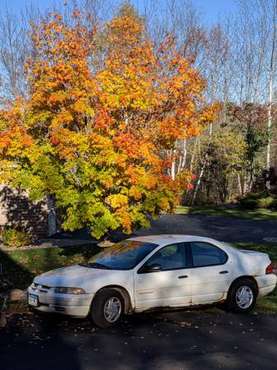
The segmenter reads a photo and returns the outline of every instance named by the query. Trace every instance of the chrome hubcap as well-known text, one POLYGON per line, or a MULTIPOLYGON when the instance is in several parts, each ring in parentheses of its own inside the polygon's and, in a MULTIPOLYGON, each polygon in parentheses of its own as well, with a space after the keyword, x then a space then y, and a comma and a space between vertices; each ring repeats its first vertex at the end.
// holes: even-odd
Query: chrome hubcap
POLYGON ((122 309, 122 305, 120 299, 116 297, 110 297, 106 302, 104 306, 104 316, 107 321, 111 323, 116 322, 119 318, 121 314, 122 309))
POLYGON ((242 286, 237 290, 236 295, 236 302, 239 308, 244 309, 246 309, 250 307, 253 302, 254 297, 252 289, 248 286, 242 286))

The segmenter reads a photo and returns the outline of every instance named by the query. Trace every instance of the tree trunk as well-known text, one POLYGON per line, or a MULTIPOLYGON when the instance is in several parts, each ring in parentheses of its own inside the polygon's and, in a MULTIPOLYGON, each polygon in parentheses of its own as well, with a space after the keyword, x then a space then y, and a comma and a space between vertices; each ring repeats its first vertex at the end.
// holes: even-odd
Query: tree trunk
POLYGON ((176 176, 176 150, 174 150, 176 149, 172 150, 172 156, 171 171, 171 176, 172 180, 175 180, 176 176))
POLYGON ((241 179, 239 172, 237 176, 238 184, 238 188, 240 196, 243 196, 243 191, 241 179))
POLYGON ((187 156, 187 141, 185 138, 182 142, 182 152, 179 158, 178 168, 177 173, 181 172, 185 167, 186 166, 187 156))
POLYGON ((198 138, 195 138, 193 145, 192 154, 191 153, 190 168, 191 173, 193 170, 194 161, 196 156, 197 146, 197 142, 198 138))
POLYGON ((191 203, 192 206, 194 204, 198 191, 201 184, 201 182, 206 166, 206 162, 207 160, 206 157, 203 163, 202 168, 201 168, 199 176, 195 187, 191 203))
MULTIPOLYGON (((266 167, 269 175, 271 164, 271 141, 272 119, 272 112, 273 90, 273 81, 275 69, 276 47, 277 14, 277 0, 273 1, 273 29, 270 60, 269 73, 269 84, 268 107, 268 120, 267 124, 268 142, 267 146, 266 167)), ((268 175, 268 179, 266 182, 266 187, 270 190, 270 178, 268 175)))
POLYGON ((54 196, 49 195, 48 197, 47 195, 47 206, 49 211, 48 216, 48 236, 51 236, 57 233, 57 218, 55 206, 55 201, 53 197, 54 196))

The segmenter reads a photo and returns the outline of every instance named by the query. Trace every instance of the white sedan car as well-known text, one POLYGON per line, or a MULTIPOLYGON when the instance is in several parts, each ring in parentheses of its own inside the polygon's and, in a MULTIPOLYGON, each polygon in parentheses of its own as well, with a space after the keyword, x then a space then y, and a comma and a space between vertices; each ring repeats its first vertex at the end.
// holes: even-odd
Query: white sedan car
POLYGON ((276 279, 271 262, 267 254, 246 250, 239 250, 222 242, 203 237, 183 235, 159 235, 130 238, 103 250, 97 254, 86 264, 76 265, 55 270, 45 273, 35 278, 28 290, 28 301, 29 305, 40 311, 61 313, 78 317, 85 317, 89 315, 98 326, 107 327, 116 323, 123 314, 138 312, 161 308, 177 308, 224 302, 229 309, 239 312, 248 312, 254 307, 257 297, 266 295, 273 291, 276 285, 276 279))

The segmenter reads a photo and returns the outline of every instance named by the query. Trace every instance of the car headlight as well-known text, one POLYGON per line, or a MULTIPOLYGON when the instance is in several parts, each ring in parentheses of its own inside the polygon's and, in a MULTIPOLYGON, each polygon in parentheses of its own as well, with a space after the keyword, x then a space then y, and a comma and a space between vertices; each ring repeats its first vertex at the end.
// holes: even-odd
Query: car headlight
POLYGON ((80 288, 72 287, 56 287, 55 289, 55 293, 64 294, 76 294, 74 295, 84 294, 86 293, 84 289, 80 288))

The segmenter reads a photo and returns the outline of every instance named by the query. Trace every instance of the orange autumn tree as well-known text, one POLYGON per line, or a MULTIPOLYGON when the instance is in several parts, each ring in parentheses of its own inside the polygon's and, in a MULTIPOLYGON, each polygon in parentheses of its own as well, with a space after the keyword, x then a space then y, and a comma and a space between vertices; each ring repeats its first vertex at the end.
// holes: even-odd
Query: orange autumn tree
POLYGON ((206 106, 203 94, 206 85, 199 74, 177 51, 173 41, 168 37, 157 50, 146 32, 144 23, 130 6, 124 6, 116 17, 99 30, 91 30, 82 25, 80 15, 76 10, 69 25, 64 22, 61 16, 56 14, 49 17, 33 32, 34 54, 26 67, 29 84, 29 96, 25 101, 18 99, 0 113, 0 142, 1 178, 12 185, 28 190, 31 198, 37 200, 50 195, 55 198, 56 206, 62 210, 64 229, 72 230, 89 227, 93 236, 99 238, 113 230, 122 230, 129 233, 135 228, 149 225, 149 219, 163 211, 171 211, 177 203, 179 196, 191 180, 190 173, 180 173, 174 181, 167 173, 173 159, 171 153, 177 141, 199 134, 203 126, 214 119, 216 106, 206 106), (99 49, 99 40, 103 41, 99 49))

